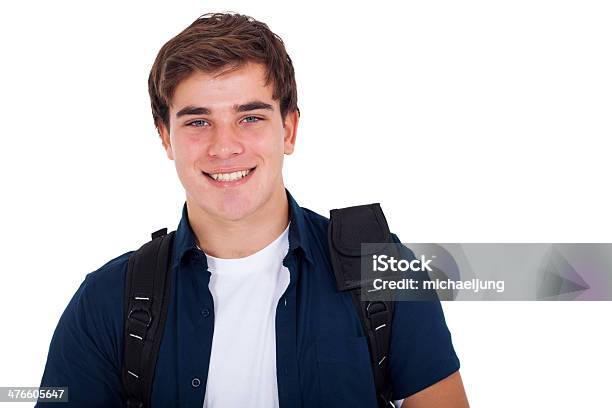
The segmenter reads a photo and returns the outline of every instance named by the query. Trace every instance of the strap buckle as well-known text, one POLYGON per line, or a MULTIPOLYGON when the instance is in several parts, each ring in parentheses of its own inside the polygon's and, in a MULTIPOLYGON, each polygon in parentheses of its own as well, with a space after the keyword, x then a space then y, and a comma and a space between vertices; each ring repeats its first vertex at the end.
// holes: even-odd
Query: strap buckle
POLYGON ((382 301, 371 301, 373 302, 368 302, 368 303, 366 307, 366 316, 369 320, 374 314, 381 313, 389 311, 388 310, 386 303, 382 301))
POLYGON ((133 307, 130 311, 127 318, 130 320, 137 322, 143 325, 147 328, 149 327, 152 321, 152 317, 149 310, 141 307, 133 307))

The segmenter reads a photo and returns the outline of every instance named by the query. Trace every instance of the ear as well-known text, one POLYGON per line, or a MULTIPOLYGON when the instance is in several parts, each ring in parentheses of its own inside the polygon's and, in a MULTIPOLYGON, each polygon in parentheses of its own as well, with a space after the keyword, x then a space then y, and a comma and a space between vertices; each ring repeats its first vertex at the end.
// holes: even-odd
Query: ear
POLYGON ((166 152, 167 156, 170 160, 174 160, 174 157, 171 143, 170 136, 168 130, 164 124, 160 123, 157 128, 158 129, 158 133, 161 139, 163 147, 166 152))
POLYGON ((294 150, 296 139, 298 123, 299 119, 299 115, 297 110, 292 112, 288 112, 285 118, 283 132, 284 130, 284 154, 288 155, 292 154, 294 150))

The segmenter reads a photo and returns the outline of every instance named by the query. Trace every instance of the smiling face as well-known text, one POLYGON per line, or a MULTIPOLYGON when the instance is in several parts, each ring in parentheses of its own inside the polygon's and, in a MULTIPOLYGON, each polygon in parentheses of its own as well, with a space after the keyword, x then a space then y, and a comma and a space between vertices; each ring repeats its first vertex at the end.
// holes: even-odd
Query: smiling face
POLYGON ((282 206, 279 200, 286 200, 282 176, 283 156, 293 152, 298 120, 297 112, 288 112, 283 124, 278 100, 273 100, 273 84, 266 85, 264 65, 248 62, 240 68, 218 75, 196 71, 176 86, 169 112, 170 132, 162 125, 159 129, 164 147, 169 158, 174 161, 179 178, 186 191, 188 206, 201 212, 203 216, 226 221, 238 221, 264 213, 268 210, 282 206))

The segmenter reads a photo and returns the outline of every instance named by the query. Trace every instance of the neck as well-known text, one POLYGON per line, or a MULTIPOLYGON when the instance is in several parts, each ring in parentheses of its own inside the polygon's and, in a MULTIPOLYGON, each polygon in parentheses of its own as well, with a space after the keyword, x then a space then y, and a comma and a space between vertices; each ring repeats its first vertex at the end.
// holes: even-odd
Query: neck
POLYGON ((203 211, 196 205, 187 200, 189 222, 195 235, 196 243, 206 254, 219 258, 229 259, 246 257, 264 248, 276 239, 287 227, 289 220, 289 210, 287 196, 282 184, 267 202, 253 213, 239 220, 226 220, 215 217, 203 211))

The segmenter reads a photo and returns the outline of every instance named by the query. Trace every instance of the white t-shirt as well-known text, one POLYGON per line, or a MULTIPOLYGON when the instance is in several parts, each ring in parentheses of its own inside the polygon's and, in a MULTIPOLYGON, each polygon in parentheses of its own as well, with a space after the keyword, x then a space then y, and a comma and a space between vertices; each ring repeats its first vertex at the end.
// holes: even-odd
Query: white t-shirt
POLYGON ((279 407, 276 368, 276 341, 275 320, 278 301, 288 286, 290 278, 288 269, 281 264, 288 251, 288 227, 277 239, 261 250, 244 258, 230 259, 221 259, 206 255, 211 278, 209 286, 214 302, 214 330, 204 404, 204 408, 249 407, 279 407))

